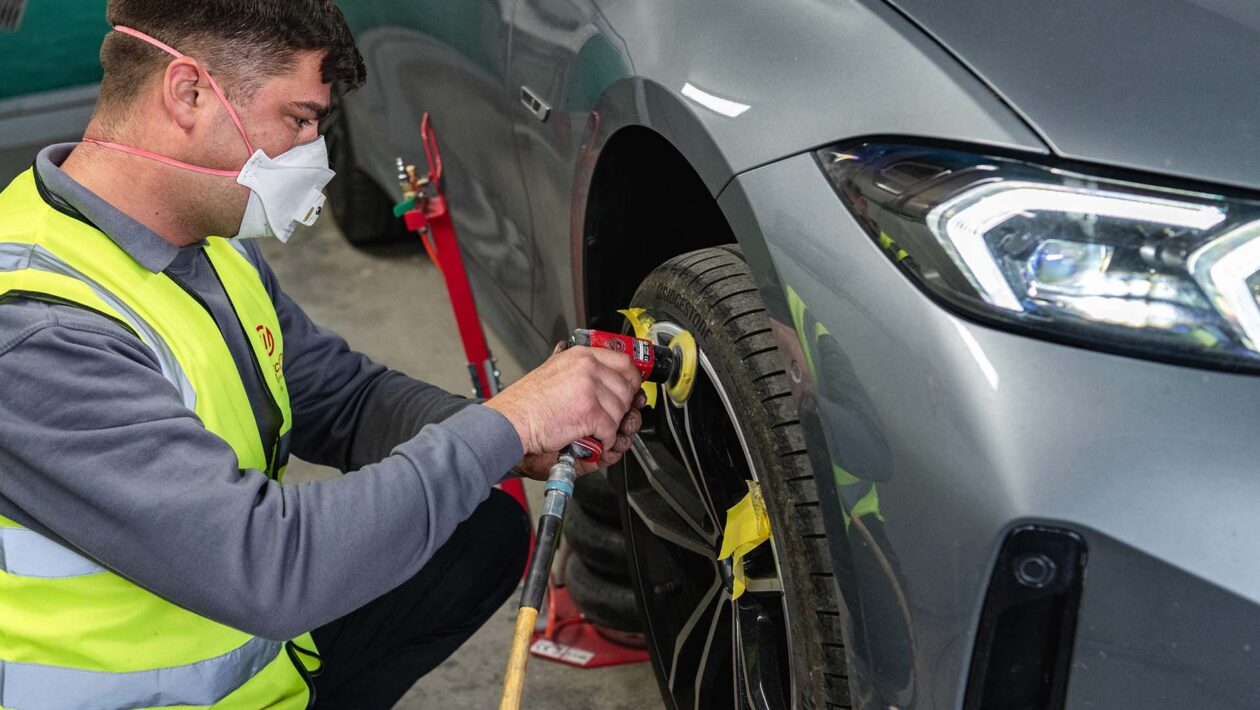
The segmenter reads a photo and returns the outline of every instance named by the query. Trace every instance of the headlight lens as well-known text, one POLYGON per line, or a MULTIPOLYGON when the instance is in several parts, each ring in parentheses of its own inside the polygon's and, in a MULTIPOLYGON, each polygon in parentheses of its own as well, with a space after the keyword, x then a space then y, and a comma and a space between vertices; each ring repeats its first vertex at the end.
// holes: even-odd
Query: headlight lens
POLYGON ((1260 367, 1260 203, 1213 194, 1169 189, 1050 168, 1019 160, 907 145, 867 143, 819 150, 816 155, 844 202, 888 255, 929 294, 972 317, 1049 338, 1146 357, 1235 369, 1260 367))

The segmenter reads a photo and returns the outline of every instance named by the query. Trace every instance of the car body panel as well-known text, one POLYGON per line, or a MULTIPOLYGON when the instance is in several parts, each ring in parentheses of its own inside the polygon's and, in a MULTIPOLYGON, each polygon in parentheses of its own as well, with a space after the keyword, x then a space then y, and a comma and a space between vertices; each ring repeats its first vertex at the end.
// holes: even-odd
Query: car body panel
POLYGON ((399 194, 395 157, 424 167, 419 130, 420 115, 430 112, 442 148, 448 195, 458 208, 451 211, 463 245, 518 311, 527 315, 531 310, 534 260, 529 207, 514 144, 506 82, 511 0, 477 0, 455 3, 438 2, 388 3, 381 0, 359 0, 345 5, 369 72, 369 85, 347 99, 359 166, 373 176, 389 194, 399 194))
POLYGON ((688 3, 621 1, 601 4, 609 33, 629 50, 626 62, 637 75, 664 88, 693 115, 720 150, 730 175, 844 137, 887 133, 963 140, 1042 151, 1045 147, 994 95, 917 30, 879 3, 797 0, 773 5, 702 0, 688 3))
MULTIPOLYGON (((1193 573, 1107 535, 1085 531, 1090 543, 1088 576, 1066 705, 1072 708, 1156 707, 1241 709, 1260 707, 1260 689, 1255 680, 1255 656, 1260 638, 1260 608, 1252 590, 1245 595, 1226 590, 1213 583, 1221 577, 1193 573)), ((1154 517, 1176 518, 1171 532, 1210 546, 1208 554, 1219 562, 1232 555, 1247 554, 1249 559, 1233 559, 1227 579, 1253 564, 1255 545, 1236 542, 1255 531, 1226 529, 1238 519, 1239 508, 1253 505, 1255 498, 1235 505, 1221 525, 1211 524, 1206 538, 1199 536, 1195 523, 1214 517, 1215 499, 1235 490, 1253 495, 1249 485, 1246 489, 1220 488, 1210 494, 1191 496, 1165 508, 1147 497, 1137 503, 1154 517), (1210 513, 1196 512, 1193 506, 1202 502, 1210 513)), ((1190 482, 1190 486, 1214 486, 1214 481, 1190 482)))
POLYGON ((654 1, 518 0, 512 38, 511 89, 527 86, 552 107, 547 121, 539 121, 517 100, 512 107, 538 243, 535 325, 547 338, 556 338, 584 320, 582 299, 574 284, 582 272, 580 249, 590 177, 606 142, 625 126, 645 126, 665 137, 683 156, 715 195, 739 172, 844 137, 887 133, 955 140, 1042 152, 1047 148, 1000 100, 922 33, 880 2, 823 2, 799 0, 775 5, 732 4, 711 0, 683 3, 654 1))
MULTIPOLYGON (((973 635, 996 555, 1005 534, 1020 523, 1043 522, 1079 531, 1090 554, 1069 692, 1072 707, 1255 707, 1260 683, 1248 658, 1260 641, 1260 625, 1254 624, 1260 604, 1260 518, 1253 513, 1260 494, 1260 440, 1250 433, 1260 413, 1260 380, 1098 353, 1002 332, 961 319, 939 307, 904 277, 843 206, 811 155, 803 155, 740 175, 722 199, 747 203, 731 226, 743 241, 765 240, 773 273, 758 280, 782 291, 767 298, 782 349, 795 354, 788 368, 804 372, 796 389, 813 452, 825 452, 830 461, 815 467, 833 522, 853 502, 827 473, 837 467, 878 486, 883 532, 879 554, 895 575, 870 574, 842 580, 850 629, 866 626, 851 617, 903 606, 906 638, 896 639, 898 624, 882 624, 881 635, 847 638, 854 655, 855 686, 872 707, 957 708, 963 697, 973 635), (835 338, 841 383, 813 381, 800 353, 802 332, 786 309, 788 289, 835 338), (900 667, 890 649, 909 649, 912 666, 900 667)), ((829 527, 838 567, 850 546, 867 543, 829 527)))
POLYGON ((603 148, 625 126, 650 127, 675 146, 715 195, 748 256, 786 352, 801 340, 788 303, 789 288, 842 343, 845 397, 819 396, 820 384, 805 378, 797 394, 808 429, 836 565, 853 573, 841 580, 855 696, 862 707, 947 708, 962 703, 976 624, 1001 540, 1016 525, 1042 521, 1078 530, 1091 548, 1090 579, 1117 579, 1115 585, 1086 584, 1070 701, 1080 706, 1206 699, 1223 707, 1248 705, 1257 688, 1244 663, 1213 663, 1211 658, 1254 648, 1249 634, 1231 626, 1230 619, 1252 618, 1260 589, 1244 559, 1260 527, 1249 513, 1255 446, 1238 447, 1212 462, 1211 481, 1186 498, 1184 471, 1195 471, 1203 451, 1228 449, 1258 412, 1253 379, 1133 360, 1038 341, 975 325, 944 312, 905 280, 851 218, 806 150, 839 139, 885 134, 994 146, 1044 154, 1047 147, 996 94, 884 6, 859 3, 813 3, 768 9, 703 3, 672 5, 519 0, 513 20, 508 92, 527 86, 552 108, 545 122, 515 101, 512 123, 526 178, 538 253, 532 320, 537 331, 554 338, 583 321, 580 250, 590 178, 603 148), (839 467, 879 486, 885 525, 879 537, 859 540, 838 523, 852 502, 832 473, 839 467), (749 108, 731 117, 699 102, 687 86, 749 108), (1217 511, 1211 521, 1166 515, 1179 499, 1217 511), (1193 622, 1179 612, 1187 598, 1230 614, 1193 622), (1129 599, 1146 578, 1164 580, 1173 592, 1129 599), (1162 619, 1165 624, 1153 634, 1143 618, 1162 619), (1232 414, 1223 426, 1212 414, 1222 408, 1232 414), (1117 624, 1109 621, 1122 606, 1131 613, 1117 624), (794 71, 771 70, 771 55, 794 71), (726 9, 723 23, 700 22, 726 9), (848 548, 867 547, 864 563, 848 548))
POLYGON ((513 28, 510 85, 520 92, 527 90, 549 106, 544 120, 519 101, 512 107, 517 147, 522 166, 529 166, 525 185, 533 208, 533 230, 538 238, 537 285, 531 320, 551 340, 559 339, 576 323, 574 281, 571 268, 572 234, 570 201, 573 196, 575 168, 585 154, 592 157, 600 121, 594 109, 607 88, 631 75, 626 48, 613 45, 598 6, 591 0, 516 0, 513 28))
POLYGON ((1139 5, 1123 0, 1068 0, 1052 3, 999 0, 942 3, 936 0, 888 0, 917 21, 1003 96, 1037 129, 1055 151, 1067 157, 1252 188, 1260 186, 1260 96, 1252 79, 1260 70, 1260 4, 1232 0, 1167 0, 1139 5))

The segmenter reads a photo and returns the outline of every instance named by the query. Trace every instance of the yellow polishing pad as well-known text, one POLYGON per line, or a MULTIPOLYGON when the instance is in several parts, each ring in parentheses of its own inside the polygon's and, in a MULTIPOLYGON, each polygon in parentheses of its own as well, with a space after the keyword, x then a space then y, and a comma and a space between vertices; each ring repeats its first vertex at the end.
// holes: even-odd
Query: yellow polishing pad
POLYGON ((674 403, 681 404, 687 401, 693 389, 698 362, 698 351, 694 337, 689 331, 681 331, 669 342, 668 346, 680 359, 678 372, 670 383, 666 385, 666 394, 674 403))
POLYGON ((722 547, 717 560, 732 558, 733 571, 732 598, 737 600, 747 588, 743 564, 743 557, 770 538, 771 533, 769 517, 765 507, 765 503, 758 483, 754 481, 747 481, 749 492, 745 497, 728 510, 722 547))

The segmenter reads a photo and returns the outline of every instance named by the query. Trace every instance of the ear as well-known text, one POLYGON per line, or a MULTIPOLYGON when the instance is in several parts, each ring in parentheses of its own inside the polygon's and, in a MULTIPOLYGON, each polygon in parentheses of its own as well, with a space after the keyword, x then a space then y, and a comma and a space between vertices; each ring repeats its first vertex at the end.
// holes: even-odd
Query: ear
POLYGON ((201 77, 203 70, 195 59, 187 57, 181 57, 170 62, 163 76, 162 94, 164 106, 171 119, 185 131, 192 131, 199 116, 206 107, 206 96, 211 93, 201 77))

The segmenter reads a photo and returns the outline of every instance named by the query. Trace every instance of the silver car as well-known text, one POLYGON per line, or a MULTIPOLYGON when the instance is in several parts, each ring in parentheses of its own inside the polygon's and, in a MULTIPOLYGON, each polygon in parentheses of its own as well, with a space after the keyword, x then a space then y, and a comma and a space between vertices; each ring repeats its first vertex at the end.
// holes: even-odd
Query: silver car
POLYGON ((1260 90, 1260 6, 1223 0, 1095 1, 790 0, 772 3, 558 0, 465 0, 367 4, 357 29, 374 74, 370 88, 346 102, 357 165, 383 188, 391 187, 393 156, 416 158, 415 116, 430 110, 444 141, 455 221, 481 280, 480 300, 536 359, 575 325, 622 329, 621 308, 645 307, 660 342, 684 327, 697 335, 703 354, 699 387, 685 406, 658 403, 625 469, 615 472, 629 575, 666 704, 672 708, 1239 708, 1260 706, 1260 436, 1260 306, 1260 90), (716 562, 729 507, 747 492, 746 480, 758 480, 766 497, 773 539, 742 560, 748 590, 732 600, 733 568, 716 562))

